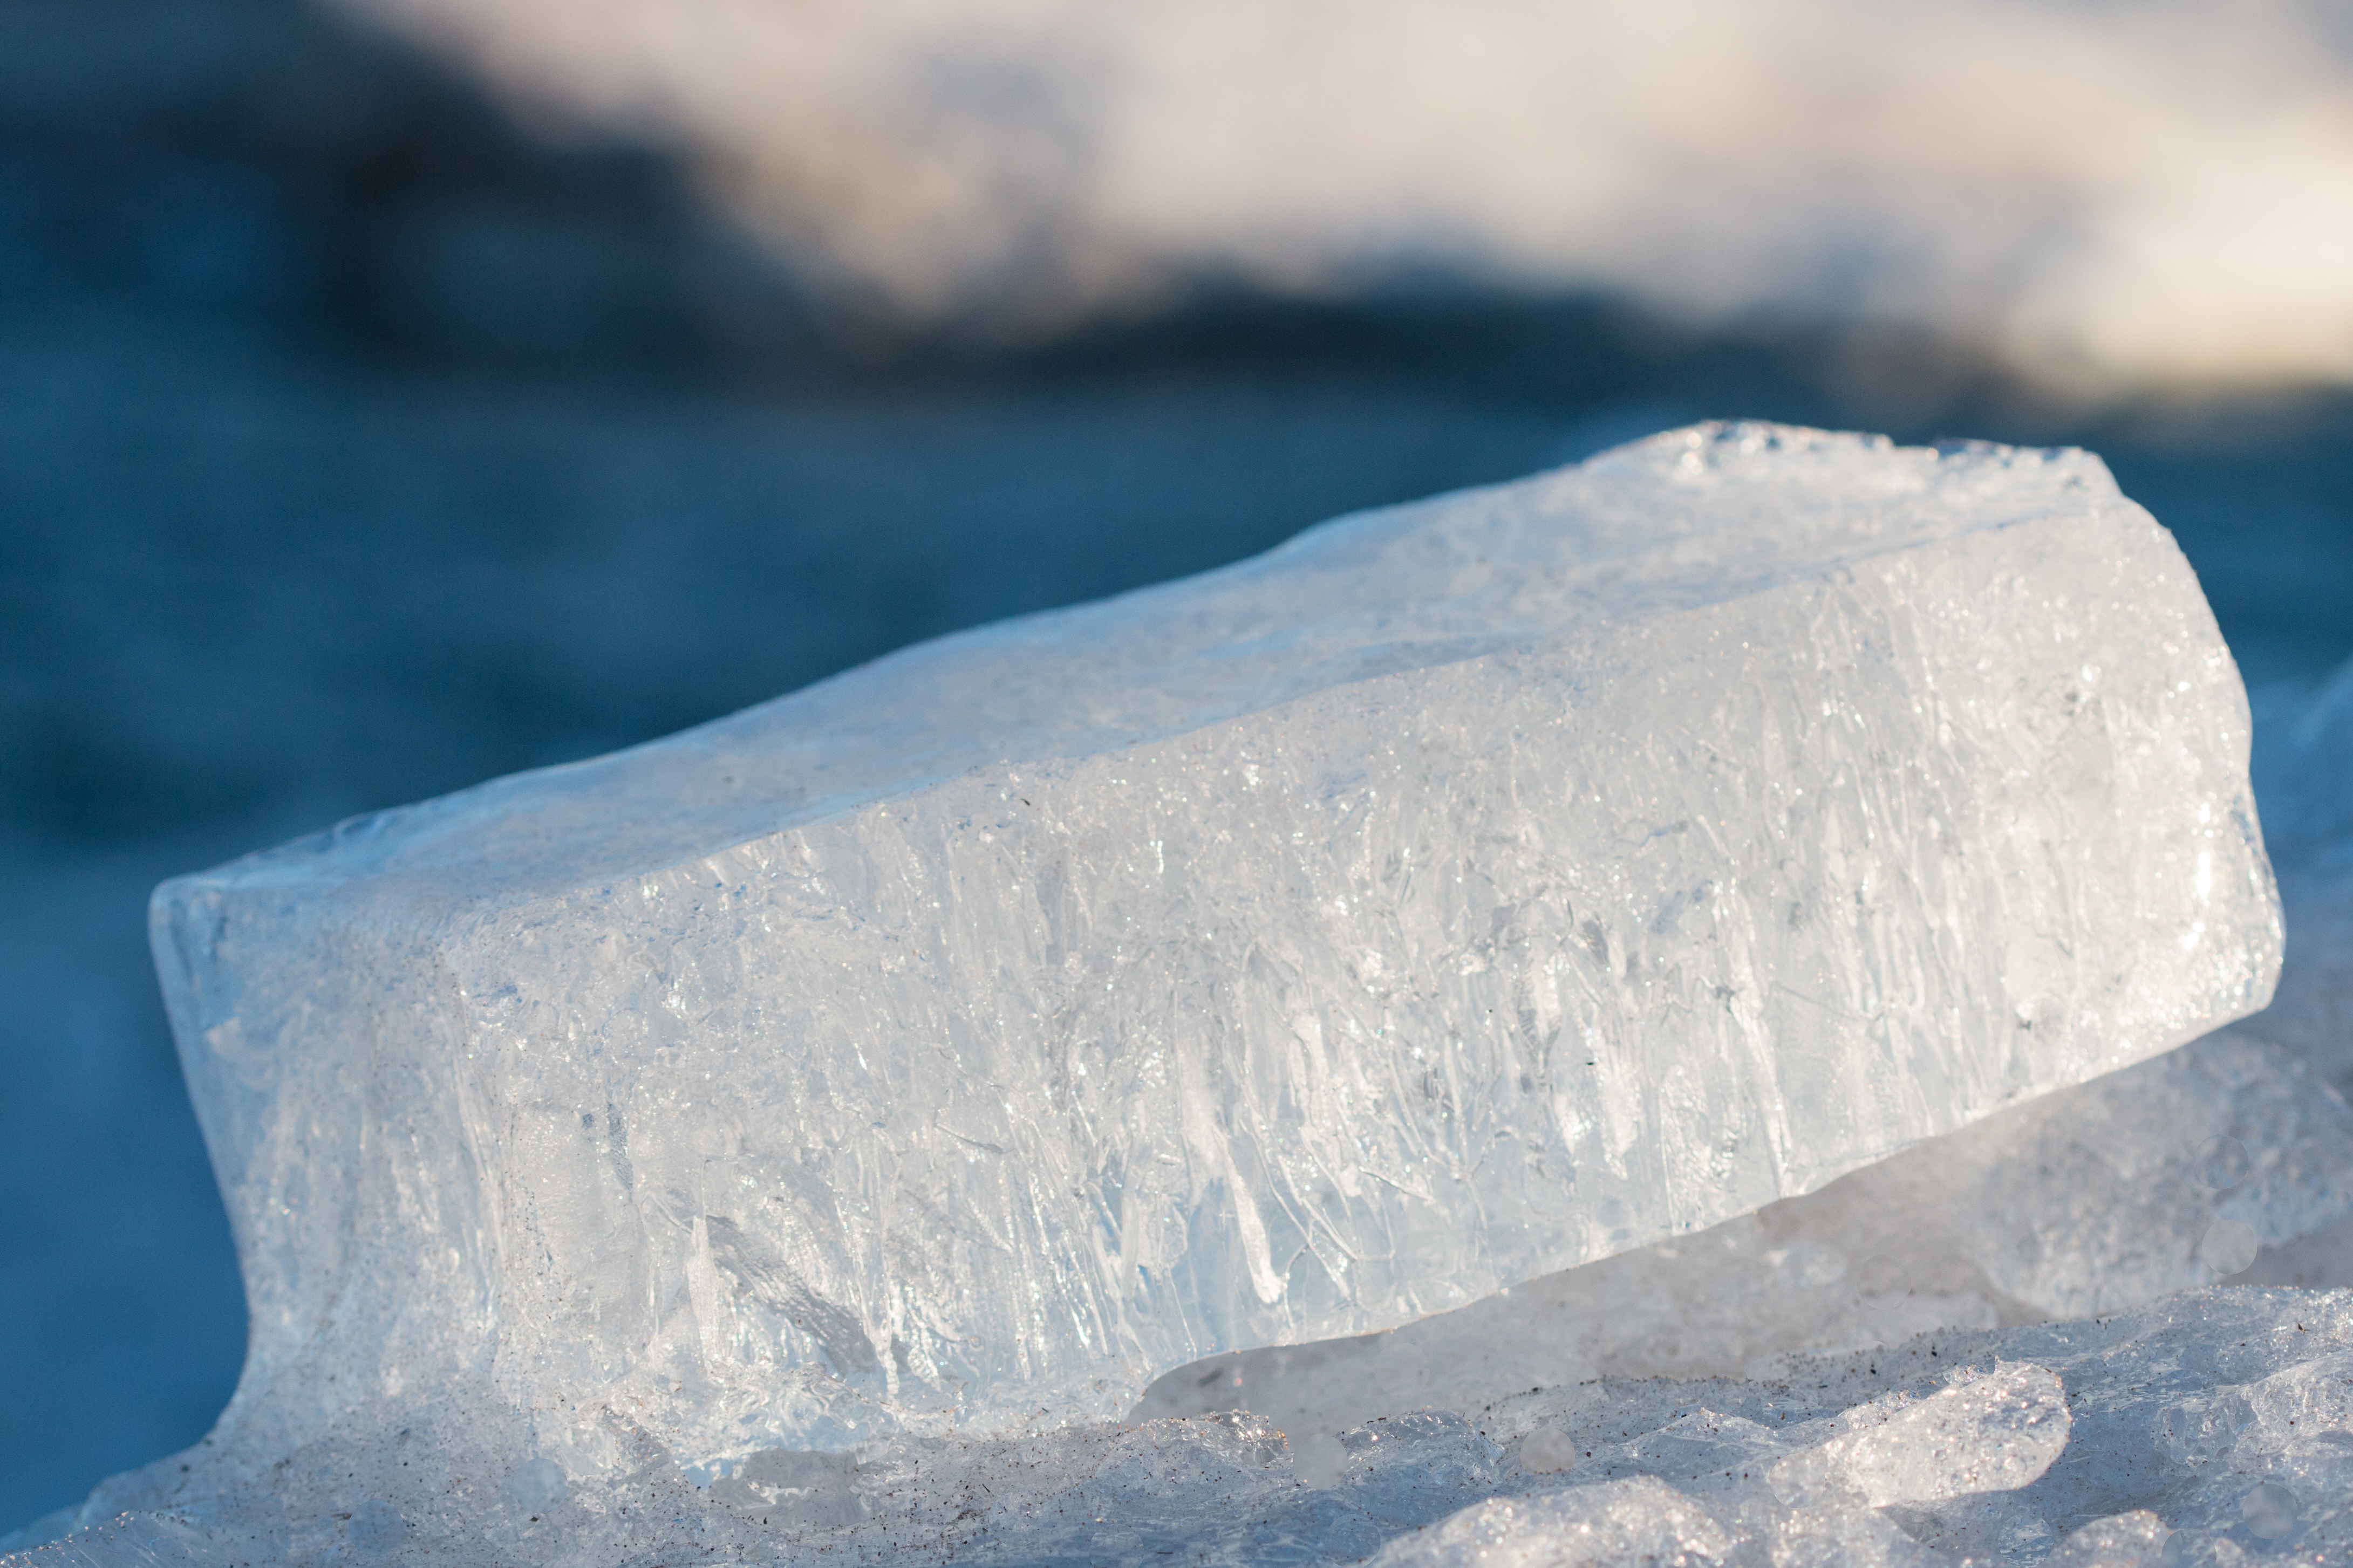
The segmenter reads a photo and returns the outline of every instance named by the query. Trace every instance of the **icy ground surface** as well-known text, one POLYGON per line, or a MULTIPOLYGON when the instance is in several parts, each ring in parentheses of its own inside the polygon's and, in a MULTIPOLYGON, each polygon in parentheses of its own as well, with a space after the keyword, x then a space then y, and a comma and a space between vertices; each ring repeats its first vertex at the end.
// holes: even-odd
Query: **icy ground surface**
MULTIPOLYGON (((2194 1561, 2327 1545, 2344 1497, 2347 1304, 2332 1295, 2229 1289, 2177 1297, 2090 1325, 2001 1329, 2058 1313, 2116 1310, 2262 1258, 2246 1278, 2340 1282, 2347 1110, 2296 1052, 2342 1012, 2324 962, 2301 980, 2295 942, 2281 1005, 2241 1030, 2012 1111, 1746 1219, 1548 1279, 1395 1334, 1220 1360, 1163 1379, 1128 1427, 1096 1426, 993 1444, 902 1437, 826 1458, 770 1453, 702 1489, 626 1416, 615 1427, 628 1462, 617 1480, 581 1486, 539 1460, 418 1479, 402 1460, 439 1436, 426 1429, 351 1431, 267 1467, 205 1448, 110 1484, 77 1519, 94 1526, 37 1561, 363 1560, 428 1552, 446 1560, 652 1563, 688 1553, 753 1560, 1347 1561, 1384 1549, 1403 1559, 1490 1560, 1937 1561, 1936 1553, 2040 1557, 2082 1524, 2063 1561, 2194 1561), (1804 1352, 1899 1341, 1918 1330, 1927 1338, 1847 1361, 1804 1352), (1185 1413, 1243 1402, 1259 1416, 1185 1413), (1724 1382, 1624 1382, 1658 1373, 1724 1382)), ((2271 826, 2295 851, 2289 900, 2324 899, 2345 847, 2318 783, 2314 814, 2271 826)), ((2306 700, 2293 766, 2321 778, 2351 752, 2341 692, 2327 687, 2306 700)))

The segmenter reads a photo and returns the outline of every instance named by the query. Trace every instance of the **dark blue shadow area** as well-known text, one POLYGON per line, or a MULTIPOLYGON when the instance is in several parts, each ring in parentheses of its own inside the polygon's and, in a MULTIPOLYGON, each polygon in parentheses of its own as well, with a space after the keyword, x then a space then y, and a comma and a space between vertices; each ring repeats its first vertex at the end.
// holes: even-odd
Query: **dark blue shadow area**
POLYGON ((1204 292, 1159 319, 1003 353, 951 333, 853 341, 812 317, 792 281, 701 216, 681 174, 642 148, 554 153, 533 146, 460 80, 294 4, 0 1, 0 1530, 78 1499, 97 1479, 195 1441, 234 1386, 244 1321, 228 1237, 164 1026, 143 946, 143 899, 153 882, 356 813, 668 732, 958 626, 1157 581, 1253 553, 1331 514, 1518 474, 1685 420, 1716 415, 2093 446, 2184 543, 2253 683, 2314 679, 2353 652, 2353 402, 2330 397, 2071 418, 2037 406, 1964 353, 1880 333, 1679 331, 1609 301, 1416 296, 1309 308, 1204 292))

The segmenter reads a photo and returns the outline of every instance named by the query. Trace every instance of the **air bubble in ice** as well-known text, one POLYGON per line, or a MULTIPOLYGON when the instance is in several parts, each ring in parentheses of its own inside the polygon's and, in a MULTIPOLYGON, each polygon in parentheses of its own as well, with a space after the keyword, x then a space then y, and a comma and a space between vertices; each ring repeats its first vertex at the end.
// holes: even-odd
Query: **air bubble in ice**
POLYGON ((1345 1479, 1350 1468, 1350 1453, 1335 1436, 1328 1433, 1319 1433, 1302 1439, 1293 1446, 1293 1473, 1301 1485, 1319 1489, 1331 1486, 1345 1479))
POLYGON ((507 1492, 517 1505, 530 1512, 543 1511, 563 1499, 566 1492, 565 1478, 561 1467, 546 1456, 538 1456, 527 1460, 516 1468, 507 1482, 507 1492))
POLYGON ((1852 1408, 1828 1424, 1828 1436, 1775 1464, 1768 1483, 1786 1503, 1817 1507, 1827 1500, 1860 1495, 1868 1508, 1942 1500, 1978 1493, 2015 1490, 2042 1477, 2066 1447, 2073 1424, 2063 1380, 2047 1366, 2016 1362, 1969 1373, 1931 1395, 1916 1400, 1899 1390, 1852 1408))
POLYGON ((2242 1515, 2249 1531, 2260 1539, 2276 1540, 2292 1532, 2297 1521, 2299 1502, 2295 1493, 2285 1486, 2274 1481, 2264 1481, 2248 1493, 2242 1503, 2242 1515))
POLYGON ((1883 1297, 1904 1293, 1908 1284, 1907 1272, 1903 1264, 1890 1255, 1877 1252, 1864 1259, 1855 1270, 1854 1277, 1858 1290, 1866 1297, 1883 1297))
POLYGON ((1555 1426, 1540 1426, 1527 1436, 1522 1443, 1519 1458, 1520 1468, 1525 1472, 1538 1474, 1556 1473, 1572 1468, 1577 1457, 1575 1440, 1555 1426))
POLYGON ((2236 1219, 2220 1219, 2210 1226, 2200 1241, 2199 1258, 2211 1271, 2222 1276, 2236 1275, 2253 1265, 2260 1248, 2259 1239, 2252 1228, 2236 1219))
POLYGON ((2237 1138, 2223 1133, 2209 1139, 2199 1149, 2199 1163, 2207 1184, 2217 1190, 2228 1190, 2244 1182, 2251 1173, 2252 1160, 2245 1144, 2237 1138))

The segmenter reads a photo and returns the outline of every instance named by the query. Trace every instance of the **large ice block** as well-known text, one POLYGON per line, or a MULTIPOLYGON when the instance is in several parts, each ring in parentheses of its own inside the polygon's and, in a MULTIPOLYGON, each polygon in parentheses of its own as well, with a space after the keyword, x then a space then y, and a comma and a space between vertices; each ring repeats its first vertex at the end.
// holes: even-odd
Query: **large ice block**
POLYGON ((224 1438, 281 1452, 435 1400, 513 1412, 564 1471, 621 1464, 633 1428, 697 1466, 961 1422, 984 1430, 1124 1410, 1155 1373, 1215 1351, 1378 1329, 1761 1205, 2011 1103, 2151 1056, 2263 1005, 2276 975, 2281 926, 2248 791, 2245 698, 2191 572, 2168 536, 2083 452, 1905 448, 1871 437, 1744 425, 1672 432, 1526 481, 1340 520, 1258 559, 1189 581, 944 638, 668 741, 367 818, 158 890, 153 930, 175 1028, 236 1227, 255 1323, 249 1363, 224 1438))

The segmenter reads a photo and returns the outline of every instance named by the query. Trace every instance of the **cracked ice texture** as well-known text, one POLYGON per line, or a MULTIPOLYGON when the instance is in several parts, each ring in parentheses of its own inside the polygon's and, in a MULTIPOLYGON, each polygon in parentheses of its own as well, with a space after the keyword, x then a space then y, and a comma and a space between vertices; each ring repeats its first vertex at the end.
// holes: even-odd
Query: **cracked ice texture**
POLYGON ((2083 452, 1900 448, 1870 437, 1740 425, 1672 432, 1529 480, 1343 520, 1224 572, 942 639, 673 739, 375 816, 158 890, 154 931, 174 1021, 237 1235, 255 1322, 248 1372, 223 1433, 280 1451, 424 1401, 489 1402, 575 1471, 606 1466, 616 1412, 695 1465, 960 1422, 986 1429, 1122 1411, 1155 1373, 1216 1350, 1362 1332, 1750 1210, 2012 1103, 2154 1055, 2263 1004, 2276 974, 2281 929, 2248 788, 2245 697, 2189 568, 2168 535, 2083 452))

